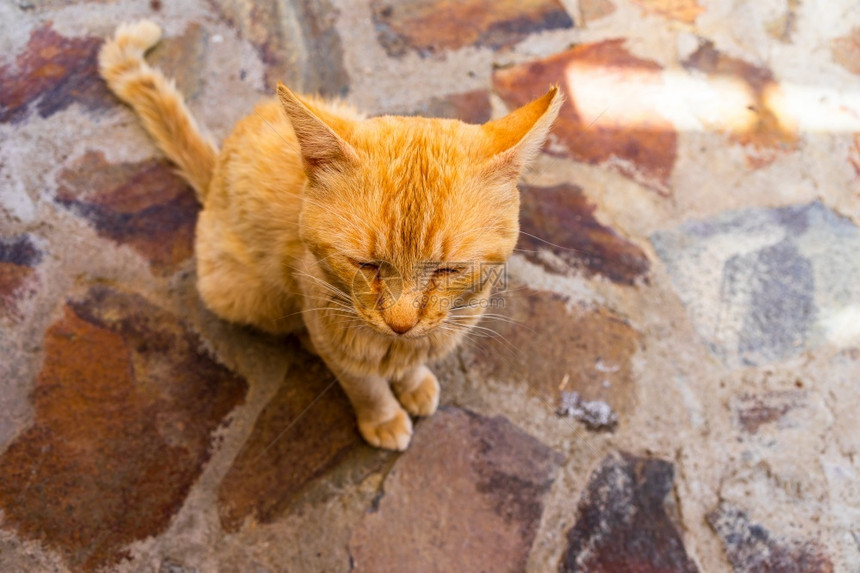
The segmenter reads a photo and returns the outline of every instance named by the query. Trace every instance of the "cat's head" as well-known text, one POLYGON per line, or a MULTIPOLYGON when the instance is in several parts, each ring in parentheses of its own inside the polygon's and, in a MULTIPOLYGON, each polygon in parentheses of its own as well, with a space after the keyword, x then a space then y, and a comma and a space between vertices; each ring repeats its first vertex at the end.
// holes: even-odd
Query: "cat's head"
POLYGON ((518 239, 519 194, 516 185, 521 170, 537 154, 561 106, 562 94, 553 86, 547 94, 500 119, 476 126, 453 120, 387 116, 363 120, 346 119, 313 99, 301 99, 281 84, 277 91, 298 140, 308 180, 304 193, 300 224, 302 240, 314 255, 327 285, 320 285, 343 311, 383 334, 415 339, 438 329, 461 330, 478 315, 518 239))

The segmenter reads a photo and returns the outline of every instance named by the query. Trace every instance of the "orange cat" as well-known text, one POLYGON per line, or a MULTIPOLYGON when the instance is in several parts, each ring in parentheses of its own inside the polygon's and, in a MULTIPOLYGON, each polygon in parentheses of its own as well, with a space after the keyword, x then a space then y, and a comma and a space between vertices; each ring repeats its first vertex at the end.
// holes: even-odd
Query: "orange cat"
POLYGON ((199 293, 207 307, 222 318, 273 333, 306 332, 312 346, 338 378, 355 410, 361 435, 375 447, 404 450, 410 441, 413 426, 408 414, 424 417, 435 412, 439 397, 439 382, 425 364, 450 352, 480 319, 492 286, 491 274, 482 272, 485 264, 503 264, 517 243, 519 198, 516 182, 522 168, 538 152, 563 101, 557 88, 505 117, 479 126, 452 120, 385 116, 368 119, 347 106, 296 94, 279 83, 278 98, 263 102, 237 125, 219 150, 201 133, 172 82, 144 62, 143 54, 160 40, 161 28, 149 21, 121 26, 99 53, 100 72, 112 90, 139 114, 145 127, 195 190, 203 207, 198 219, 195 244, 199 293))

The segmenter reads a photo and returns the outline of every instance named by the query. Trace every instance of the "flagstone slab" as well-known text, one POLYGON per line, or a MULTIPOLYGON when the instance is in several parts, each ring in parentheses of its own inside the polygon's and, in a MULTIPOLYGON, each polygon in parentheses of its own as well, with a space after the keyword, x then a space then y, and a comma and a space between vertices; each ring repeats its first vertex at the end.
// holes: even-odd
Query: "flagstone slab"
POLYGON ((532 33, 548 30, 569 28, 573 27, 573 21, 558 0, 404 0, 394 2, 388 0, 371 0, 370 4, 379 41, 390 56, 402 56, 408 51, 413 51, 423 56, 470 46, 483 46, 497 49, 514 45, 532 33))
POLYGON ((577 392, 584 401, 603 402, 622 423, 635 404, 635 388, 632 360, 640 345, 641 335, 624 320, 605 309, 570 309, 566 298, 553 293, 515 286, 501 300, 503 307, 492 309, 492 313, 502 315, 499 319, 486 318, 475 333, 473 343, 467 343, 462 353, 465 366, 473 376, 507 382, 542 400, 554 411, 563 405, 565 393, 577 392))
POLYGON ((37 540, 62 554, 74 570, 92 570, 121 561, 127 554, 124 548, 128 543, 164 532, 213 451, 212 434, 232 409, 243 401, 248 385, 202 351, 200 339, 172 315, 152 305, 141 296, 98 285, 81 298, 70 300, 63 308, 63 316, 48 329, 44 339, 44 362, 32 393, 35 421, 9 445, 0 458, 0 510, 3 516, 2 526, 27 539, 37 540))
MULTIPOLYGON (((224 478, 219 489, 218 502, 221 525, 227 531, 237 531, 247 519, 262 523, 271 523, 281 517, 302 488, 334 467, 356 448, 365 447, 357 428, 354 411, 335 378, 320 359, 298 350, 286 350, 295 357, 278 391, 256 420, 254 429, 224 478)), ((368 473, 378 468, 372 464, 363 470, 368 473)))
POLYGON ((342 98, 349 92, 350 80, 344 62, 344 54, 341 39, 334 25, 339 13, 329 0, 299 0, 288 2, 277 0, 207 0, 216 13, 255 47, 265 68, 266 91, 274 93, 277 82, 281 81, 298 91, 342 98))
POLYGON ((581 270, 588 276, 599 275, 616 283, 632 286, 640 280, 645 281, 651 264, 643 250, 610 227, 602 224, 595 217, 596 206, 588 200, 581 188, 572 184, 564 184, 551 187, 520 185, 521 213, 521 234, 516 248, 531 261, 540 264, 550 272, 563 273, 570 270, 581 270), (543 256, 545 250, 554 253, 553 259, 543 256))
POLYGON ((29 235, 25 234, 8 238, 0 237, 0 317, 15 321, 20 320, 19 303, 33 289, 35 277, 35 268, 41 260, 43 255, 33 242, 29 235))
POLYGON ((567 532, 568 545, 559 568, 563 572, 614 573, 622 571, 634 571, 644 573, 691 573, 699 570, 687 554, 679 527, 679 515, 674 499, 674 467, 672 463, 656 458, 640 457, 624 453, 613 453, 606 457, 590 477, 588 485, 580 500, 575 525, 567 532))
POLYGON ((554 474, 562 459, 560 455, 513 425, 503 417, 487 418, 462 409, 444 408, 432 417, 419 423, 409 449, 399 458, 385 479, 379 499, 353 531, 349 545, 353 572, 374 571, 523 571, 544 507, 544 498, 554 480, 554 474))
POLYGON ((727 557, 735 573, 769 572, 790 573, 832 573, 835 569, 824 548, 816 542, 793 539, 782 539, 774 536, 760 524, 752 522, 746 513, 728 503, 723 503, 707 515, 708 522, 721 539, 727 557))
POLYGON ((676 228, 655 233, 651 239, 657 253, 663 261, 699 335, 710 351, 730 366, 760 365, 777 362, 799 354, 829 341, 839 344, 849 344, 860 336, 860 257, 860 230, 848 219, 841 217, 819 202, 776 208, 756 208, 722 214, 702 221, 689 221, 676 228))
POLYGON ((630 86, 635 85, 637 90, 660 88, 662 68, 658 63, 635 56, 628 50, 623 39, 610 39, 599 42, 582 44, 548 57, 523 64, 496 70, 493 75, 493 87, 510 108, 518 107, 542 95, 550 84, 559 84, 565 94, 565 100, 544 152, 590 164, 610 165, 625 175, 665 195, 671 192, 669 181, 677 156, 677 133, 672 123, 664 118, 655 106, 639 101, 633 114, 621 103, 624 97, 636 98, 630 86), (583 110, 584 106, 590 110, 587 115, 583 110))
POLYGON ((77 103, 91 110, 105 108, 115 101, 98 73, 96 57, 103 40, 95 37, 68 38, 56 33, 50 22, 33 30, 25 49, 16 56, 15 63, 0 67, 0 123, 17 123, 25 119, 33 107, 41 117, 46 118, 77 103))
POLYGON ((795 151, 799 143, 798 135, 792 124, 792 120, 777 107, 781 88, 772 71, 767 67, 725 54, 715 48, 713 42, 704 41, 682 64, 689 70, 697 70, 706 74, 713 79, 743 87, 750 97, 745 116, 738 116, 733 125, 722 128, 731 141, 743 145, 749 168, 756 169, 767 166, 781 155, 795 151))
POLYGON ((467 123, 480 124, 490 120, 492 111, 489 91, 482 89, 452 94, 442 97, 434 97, 421 103, 412 109, 397 113, 404 115, 416 115, 424 117, 433 117, 453 119, 458 119, 467 123))
POLYGON ((151 159, 139 162, 108 163, 101 152, 89 151, 71 165, 63 169, 59 176, 60 184, 56 194, 56 202, 88 220, 100 235, 121 244, 129 246, 149 261, 154 270, 163 274, 173 271, 193 254, 194 235, 199 205, 192 189, 176 174, 173 166, 166 159, 151 159))

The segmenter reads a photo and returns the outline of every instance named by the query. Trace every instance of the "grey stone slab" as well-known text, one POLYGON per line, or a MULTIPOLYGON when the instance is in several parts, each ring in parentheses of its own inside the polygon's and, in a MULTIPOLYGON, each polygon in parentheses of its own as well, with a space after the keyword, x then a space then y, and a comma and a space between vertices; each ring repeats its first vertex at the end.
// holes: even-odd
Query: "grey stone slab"
POLYGON ((856 340, 860 330, 860 230, 847 219, 840 217, 820 202, 777 208, 756 208, 724 214, 702 221, 688 221, 676 228, 652 234, 651 241, 664 263, 697 331, 712 352, 730 366, 762 365, 784 360, 828 341, 840 345, 856 340))

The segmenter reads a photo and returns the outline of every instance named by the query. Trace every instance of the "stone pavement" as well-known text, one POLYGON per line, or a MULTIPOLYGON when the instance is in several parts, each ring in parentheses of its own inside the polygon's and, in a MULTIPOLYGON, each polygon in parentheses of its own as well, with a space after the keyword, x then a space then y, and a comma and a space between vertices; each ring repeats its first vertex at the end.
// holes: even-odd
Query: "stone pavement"
POLYGON ((764 571, 801 572, 860 571, 860 61, 860 11, 855 0, 267 0, 111 1, 3 0, 0 14, 0 571, 446 571, 764 571), (413 444, 403 455, 374 450, 361 442, 346 399, 325 368, 293 339, 277 339, 218 321, 201 306, 195 291, 192 240, 197 205, 130 113, 109 94, 96 74, 95 53, 118 23, 143 17, 158 20, 166 35, 150 59, 175 77, 199 120, 219 137, 280 79, 299 89, 343 97, 371 113, 440 115, 482 122, 560 83, 568 98, 550 142, 522 184, 523 233, 496 308, 468 344, 437 367, 443 390, 441 411, 417 424, 413 444))

